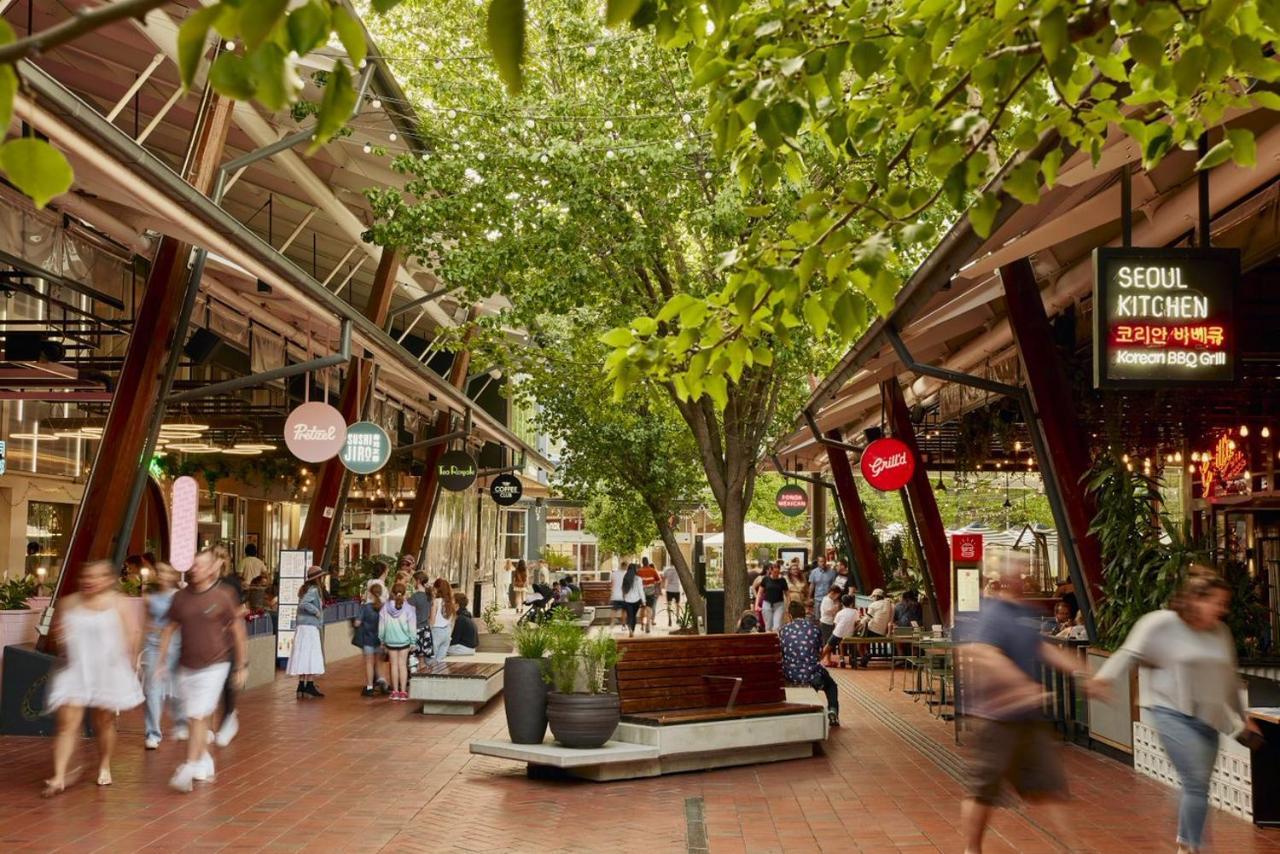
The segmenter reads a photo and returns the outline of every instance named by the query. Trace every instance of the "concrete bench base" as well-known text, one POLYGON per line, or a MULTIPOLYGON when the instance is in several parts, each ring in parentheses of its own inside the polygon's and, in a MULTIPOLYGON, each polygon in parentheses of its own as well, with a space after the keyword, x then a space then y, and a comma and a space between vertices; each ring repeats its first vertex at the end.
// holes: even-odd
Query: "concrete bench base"
POLYGON ((503 672, 500 666, 496 666, 491 674, 481 676, 413 673, 409 681, 409 699, 422 701, 421 713, 428 715, 473 715, 482 708, 495 696, 502 692, 503 684, 503 672))
POLYGON ((610 742, 596 750, 567 749, 549 741, 539 745, 516 745, 506 740, 480 741, 470 743, 470 753, 528 762, 531 777, 546 773, 542 769, 556 769, 556 773, 602 782, 810 757, 814 752, 814 743, 824 741, 828 733, 825 713, 816 706, 814 712, 758 718, 661 726, 621 723, 610 742))

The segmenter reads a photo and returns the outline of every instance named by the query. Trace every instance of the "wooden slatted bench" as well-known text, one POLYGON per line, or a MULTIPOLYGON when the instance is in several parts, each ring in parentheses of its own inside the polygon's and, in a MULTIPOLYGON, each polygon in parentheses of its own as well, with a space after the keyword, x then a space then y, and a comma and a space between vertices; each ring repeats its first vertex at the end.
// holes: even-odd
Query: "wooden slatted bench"
POLYGON ((612 586, 610 581, 583 581, 580 585, 582 592, 582 599, 585 606, 595 608, 591 624, 608 624, 611 618, 610 598, 612 586))
POLYGON ((828 725, 824 706, 787 702, 777 634, 723 635, 637 638, 618 641, 622 656, 614 675, 623 715, 612 741, 595 751, 569 750, 550 743, 539 745, 514 745, 506 741, 472 742, 470 752, 528 762, 530 774, 536 776, 547 768, 594 780, 625 779, 813 756, 814 745, 826 739, 828 725))
POLYGON ((473 715, 503 689, 503 664, 480 661, 453 661, 437 662, 431 661, 410 672, 409 687, 409 699, 423 701, 422 714, 473 715))

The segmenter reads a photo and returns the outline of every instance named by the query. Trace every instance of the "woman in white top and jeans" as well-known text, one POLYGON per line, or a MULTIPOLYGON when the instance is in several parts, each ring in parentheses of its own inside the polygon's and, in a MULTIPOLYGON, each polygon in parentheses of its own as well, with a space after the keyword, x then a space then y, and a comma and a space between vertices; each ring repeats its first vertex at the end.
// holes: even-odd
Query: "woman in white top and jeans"
MULTIPOLYGON (((1239 732, 1244 717, 1233 637, 1223 621, 1230 599, 1230 587, 1212 568, 1194 565, 1183 587, 1168 608, 1140 617, 1119 650, 1109 658, 1090 685, 1103 696, 1113 680, 1125 676, 1133 664, 1148 669, 1138 704, 1149 712, 1161 741, 1177 771, 1182 785, 1177 838, 1179 852, 1199 851, 1208 809, 1209 784, 1219 747, 1219 733, 1239 732)), ((1244 721, 1244 727, 1257 732, 1256 723, 1244 721)))
POLYGON ((452 589, 450 584, 445 578, 438 578, 433 582, 430 618, 429 622, 433 647, 433 660, 444 663, 450 643, 453 618, 456 612, 456 606, 452 589))

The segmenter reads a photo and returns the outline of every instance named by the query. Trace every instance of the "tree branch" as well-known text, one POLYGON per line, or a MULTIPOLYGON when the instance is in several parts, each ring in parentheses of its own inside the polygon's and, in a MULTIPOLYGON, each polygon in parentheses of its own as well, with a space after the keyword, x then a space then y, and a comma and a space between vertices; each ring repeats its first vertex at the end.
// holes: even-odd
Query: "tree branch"
POLYGON ((36 55, 82 36, 115 21, 135 17, 140 18, 150 11, 167 4, 170 0, 120 0, 118 2, 95 8, 89 11, 76 13, 68 20, 22 39, 0 46, 0 64, 10 65, 30 56, 36 55))

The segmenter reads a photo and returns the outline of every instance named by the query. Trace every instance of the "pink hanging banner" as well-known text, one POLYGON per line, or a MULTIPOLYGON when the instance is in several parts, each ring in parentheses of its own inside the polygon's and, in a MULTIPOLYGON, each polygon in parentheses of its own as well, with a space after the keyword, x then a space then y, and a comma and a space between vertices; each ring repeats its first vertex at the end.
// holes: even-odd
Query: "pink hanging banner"
POLYGON ((194 562, 197 548, 199 489, 197 481, 188 475, 176 479, 172 488, 170 514, 171 524, 169 561, 177 571, 184 573, 190 569, 194 562))

